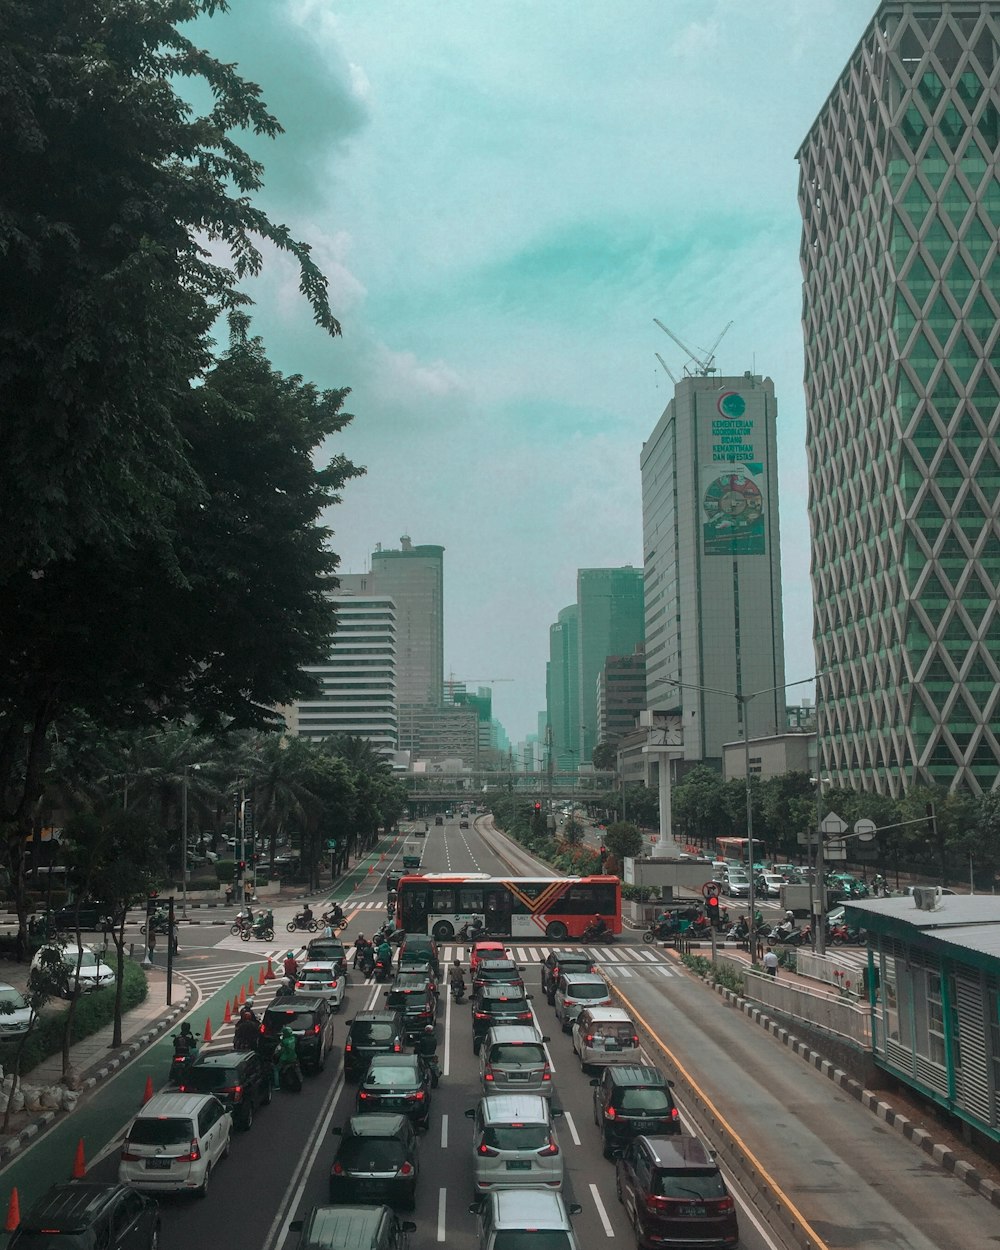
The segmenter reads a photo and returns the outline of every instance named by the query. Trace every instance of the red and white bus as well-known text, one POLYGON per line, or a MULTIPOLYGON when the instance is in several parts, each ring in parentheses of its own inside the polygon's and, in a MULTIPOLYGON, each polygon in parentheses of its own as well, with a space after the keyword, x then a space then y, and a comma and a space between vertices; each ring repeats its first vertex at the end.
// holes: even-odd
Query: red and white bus
POLYGON ((612 932, 621 933, 621 882, 617 876, 569 877, 492 877, 486 874, 429 873, 418 876, 403 876, 397 885, 396 926, 410 933, 427 933, 442 941, 454 937, 464 925, 478 918, 490 934, 524 939, 544 937, 556 941, 580 937, 598 913, 612 932))

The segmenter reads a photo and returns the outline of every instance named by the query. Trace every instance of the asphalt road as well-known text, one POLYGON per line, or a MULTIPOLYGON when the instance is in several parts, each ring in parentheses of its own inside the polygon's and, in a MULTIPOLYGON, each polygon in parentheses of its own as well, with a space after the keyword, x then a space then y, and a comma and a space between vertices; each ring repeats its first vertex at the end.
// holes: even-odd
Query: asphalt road
MULTIPOLYGON (((783 1244, 777 1226, 773 1233, 743 1205, 742 1191, 759 1167, 771 1174, 818 1235, 814 1244, 853 1250, 954 1250, 997 1245, 996 1212, 745 1017, 680 968, 667 954, 628 940, 598 950, 604 973, 658 1036, 648 1041, 649 1058, 666 1067, 674 1059, 747 1146, 747 1161, 731 1180, 740 1209, 741 1244, 748 1250, 783 1244)), ((353 1111, 355 1087, 344 1085, 333 1055, 323 1074, 307 1078, 302 1095, 278 1093, 247 1134, 235 1134, 231 1156, 216 1170, 208 1199, 162 1199, 163 1249, 240 1245, 241 1250, 289 1250, 296 1242, 287 1225, 327 1198, 327 1175, 335 1147, 329 1131, 353 1111)), ((472 1196, 471 1131, 463 1113, 480 1097, 468 1005, 455 1006, 443 993, 438 1027, 442 1080, 433 1097, 430 1129, 422 1139, 420 1182, 412 1246, 419 1250, 444 1242, 464 1249, 474 1245, 475 1223, 467 1208, 472 1196)), ((547 1035, 555 1074, 554 1103, 566 1112, 556 1125, 566 1161, 566 1197, 584 1208, 574 1221, 582 1250, 635 1243, 615 1196, 614 1165, 601 1157, 592 1111, 592 1089, 540 992, 538 962, 548 948, 539 944, 511 943, 528 983, 539 1024, 547 1035)), ((87 1151, 91 1175, 111 1179, 117 1171, 117 1139, 139 1099, 147 1071, 160 1084, 170 1053, 166 1040, 128 1066, 54 1135, 23 1155, 17 1166, 41 1185, 67 1171, 77 1127, 90 1124, 87 1151)), ((192 1016, 198 1028, 207 1012, 221 1020, 221 1003, 268 954, 284 949, 279 936, 269 953, 208 927, 186 931, 177 970, 191 975, 203 996, 192 1016)), ((426 870, 508 872, 493 835, 459 829, 457 818, 443 827, 431 826, 423 858, 426 870)), ((391 855, 344 901, 355 931, 371 932, 384 913, 383 873, 394 865, 391 855)), ((379 1002, 384 987, 359 984, 355 976, 337 1026, 338 1050, 353 1012, 379 1002)), ((682 1094, 681 1111, 693 1129, 695 1112, 682 1094)), ((275 910, 280 926, 294 909, 275 910)))

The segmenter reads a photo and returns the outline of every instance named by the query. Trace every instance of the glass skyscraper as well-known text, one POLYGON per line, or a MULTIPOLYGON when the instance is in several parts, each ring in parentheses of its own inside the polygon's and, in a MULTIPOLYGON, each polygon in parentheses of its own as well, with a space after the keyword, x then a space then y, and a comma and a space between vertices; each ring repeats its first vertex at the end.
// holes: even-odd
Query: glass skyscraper
POLYGON ((815 648, 819 672, 819 744, 821 769, 839 784, 894 794, 931 781, 977 793, 995 787, 1000 770, 1000 349, 999 148, 1000 2, 882 2, 799 151, 805 358, 815 648))

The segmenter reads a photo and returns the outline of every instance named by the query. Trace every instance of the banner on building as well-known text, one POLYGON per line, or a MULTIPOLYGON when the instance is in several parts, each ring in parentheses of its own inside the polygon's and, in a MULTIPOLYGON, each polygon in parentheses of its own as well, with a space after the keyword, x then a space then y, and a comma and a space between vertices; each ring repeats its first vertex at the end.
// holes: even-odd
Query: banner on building
POLYGON ((765 468, 756 444, 757 422, 744 396, 737 391, 726 390, 719 393, 711 420, 711 463, 703 469, 701 486, 703 546, 705 556, 765 555, 765 523, 764 516, 766 481, 765 468))

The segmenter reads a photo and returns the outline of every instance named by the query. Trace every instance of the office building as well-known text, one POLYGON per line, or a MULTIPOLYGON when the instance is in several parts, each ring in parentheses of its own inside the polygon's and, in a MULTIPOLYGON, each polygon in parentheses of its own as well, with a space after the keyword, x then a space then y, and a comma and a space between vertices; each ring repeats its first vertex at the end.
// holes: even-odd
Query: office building
POLYGON ((441 706, 443 699, 444 651, 443 569, 444 547, 431 545, 413 545, 409 537, 402 536, 400 550, 383 550, 380 545, 371 556, 371 573, 380 594, 391 596, 396 606, 397 696, 400 706, 441 706))
POLYGON ((997 254, 1000 212, 997 152, 1000 135, 1000 2, 882 2, 799 150, 806 394, 816 665, 826 675, 819 686, 817 715, 821 770, 839 785, 897 795, 914 785, 936 783, 977 793, 996 787, 1000 769, 1000 464, 998 433, 1000 303, 997 254))
POLYGON ((547 668, 547 717, 551 731, 550 749, 553 768, 560 771, 575 770, 579 767, 579 734, 580 716, 578 642, 579 608, 574 604, 560 610, 556 623, 550 626, 550 656, 547 668))
POLYGON ((631 654, 644 637, 643 574, 641 569, 626 567, 579 569, 577 573, 579 706, 580 722, 577 730, 580 766, 591 764, 593 750, 600 740, 597 716, 597 681, 608 655, 631 654))
POLYGON ((646 707, 646 667, 643 645, 639 644, 630 656, 608 656, 598 677, 596 704, 598 739, 600 743, 615 745, 625 736, 636 729, 640 711, 646 707))
POLYGON ((683 377, 641 452, 645 580, 647 707, 654 715, 670 714, 682 717, 684 760, 710 763, 721 769, 724 744, 746 732, 736 695, 763 692, 747 704, 750 736, 777 732, 784 726, 784 668, 778 510, 775 395, 772 380, 747 373, 741 376, 700 375, 683 377))

